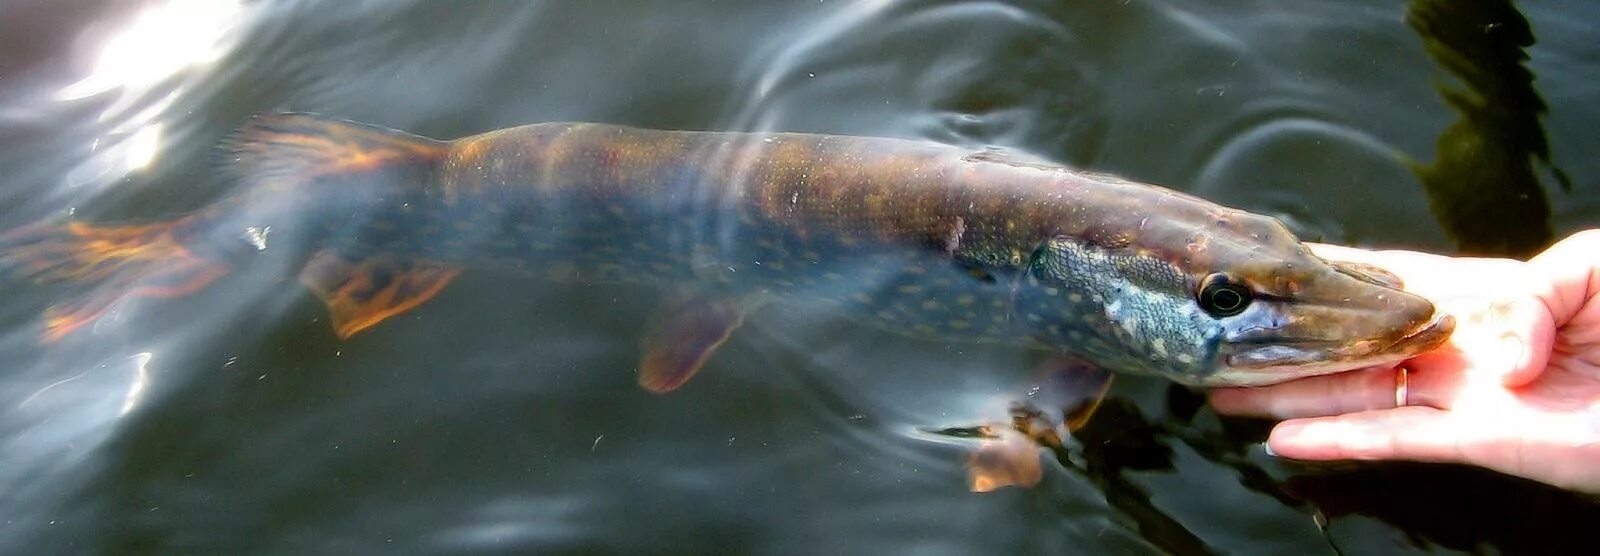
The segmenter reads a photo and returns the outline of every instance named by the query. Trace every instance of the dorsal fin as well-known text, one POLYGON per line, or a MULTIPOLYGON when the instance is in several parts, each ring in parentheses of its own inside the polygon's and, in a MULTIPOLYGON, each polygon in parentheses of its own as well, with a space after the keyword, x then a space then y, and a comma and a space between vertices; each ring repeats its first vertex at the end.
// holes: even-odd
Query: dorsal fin
POLYGON ((300 183, 322 177, 346 175, 399 166, 434 163, 443 158, 448 149, 448 143, 391 129, 304 113, 282 113, 254 117, 238 131, 229 144, 231 160, 242 177, 255 182, 277 180, 300 183))
POLYGON ((1055 162, 1026 152, 1008 148, 990 146, 964 156, 963 160, 970 162, 983 162, 1001 164, 1017 167, 1031 168, 1050 171, 1058 171, 1066 168, 1062 165, 1055 162))

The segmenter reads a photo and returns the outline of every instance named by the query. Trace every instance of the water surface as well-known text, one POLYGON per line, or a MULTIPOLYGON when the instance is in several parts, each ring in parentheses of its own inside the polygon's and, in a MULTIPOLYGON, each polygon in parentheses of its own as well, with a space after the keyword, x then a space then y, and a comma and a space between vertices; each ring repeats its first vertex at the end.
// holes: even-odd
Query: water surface
MULTIPOLYGON (((183 300, 129 302, 81 336, 41 348, 38 316, 61 291, 9 281, 0 313, 0 551, 11 553, 237 552, 992 553, 1370 553, 1400 551, 1560 551, 1594 543, 1595 506, 1550 489, 1484 472, 1435 465, 1297 466, 1262 454, 1263 423, 1218 419, 1193 393, 1155 378, 1124 377, 1078 446, 1048 457, 1042 485, 976 496, 965 490, 963 460, 970 445, 920 431, 994 420, 1031 385, 1036 357, 1006 347, 928 343, 869 330, 823 310, 790 306, 757 314, 690 385, 670 396, 649 396, 633 384, 637 341, 660 293, 640 286, 576 286, 505 273, 468 273, 426 306, 344 343, 332 336, 322 306, 294 281, 294 261, 272 261, 183 300)), ((1062 162, 1170 186, 1282 219, 1305 238, 1370 246, 1517 255, 1600 220, 1599 9, 1583 3, 1426 2, 841 2, 303 2, 19 0, 0 8, 0 229, 45 219, 126 220, 176 214, 208 206, 232 189, 213 148, 250 115, 285 110, 318 112, 446 139, 529 122, 577 120, 684 129, 784 130, 902 137, 1017 149, 1062 162)))

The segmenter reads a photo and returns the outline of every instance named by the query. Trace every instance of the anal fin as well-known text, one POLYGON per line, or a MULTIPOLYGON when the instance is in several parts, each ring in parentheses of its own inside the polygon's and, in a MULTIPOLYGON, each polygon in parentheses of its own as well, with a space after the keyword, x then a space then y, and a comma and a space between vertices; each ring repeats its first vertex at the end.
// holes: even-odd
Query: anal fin
POLYGON ((436 296, 461 270, 453 266, 386 255, 373 256, 359 261, 352 261, 331 250, 317 253, 300 274, 300 281, 327 305, 335 332, 341 339, 345 339, 388 318, 401 314, 436 296))
POLYGON ((676 389, 693 377, 715 350, 727 340, 735 329, 743 323, 745 306, 739 300, 693 295, 689 295, 675 299, 660 310, 644 342, 638 374, 639 385, 654 393, 665 393, 676 389))

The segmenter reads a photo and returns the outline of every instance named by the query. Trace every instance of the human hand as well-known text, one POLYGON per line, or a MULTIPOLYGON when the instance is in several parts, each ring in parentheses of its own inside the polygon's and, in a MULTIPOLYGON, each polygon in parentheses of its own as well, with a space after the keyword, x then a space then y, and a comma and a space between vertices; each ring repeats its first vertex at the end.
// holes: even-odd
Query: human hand
POLYGON ((1445 346, 1402 363, 1401 368, 1374 368, 1309 378, 1267 387, 1217 389, 1210 394, 1211 405, 1220 413, 1288 419, 1274 427, 1267 444, 1279 456, 1302 460, 1391 459, 1472 464, 1570 489, 1600 493, 1600 230, 1586 230, 1563 240, 1528 262, 1499 259, 1456 258, 1405 251, 1372 251, 1315 244, 1312 249, 1325 258, 1372 264, 1392 271, 1404 280, 1406 289, 1435 301, 1436 307, 1457 317, 1457 328, 1445 346), (1400 384, 1405 384, 1404 407, 1398 407, 1400 384))

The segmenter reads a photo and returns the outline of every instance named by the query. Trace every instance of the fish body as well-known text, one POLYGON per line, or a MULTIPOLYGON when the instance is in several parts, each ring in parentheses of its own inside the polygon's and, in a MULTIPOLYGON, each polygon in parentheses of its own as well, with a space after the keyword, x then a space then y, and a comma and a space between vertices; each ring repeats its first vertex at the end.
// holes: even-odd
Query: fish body
POLYGON ((923 141, 794 133, 667 131, 588 123, 532 124, 446 142, 301 113, 259 117, 241 131, 230 152, 243 184, 237 194, 182 220, 128 227, 43 226, 0 238, 0 252, 43 279, 116 281, 122 287, 54 315, 49 334, 57 337, 98 315, 108 296, 182 294, 214 281, 244 249, 241 232, 269 228, 315 250, 300 278, 331 307, 337 332, 346 336, 422 303, 467 267, 504 267, 579 282, 644 282, 673 292, 644 347, 641 382, 654 391, 670 390, 688 380, 752 309, 772 301, 826 305, 865 323, 908 335, 943 341, 999 343, 1048 350, 1116 371, 1152 374, 1195 385, 1262 385, 1406 358, 1440 344, 1453 323, 1382 271, 1321 260, 1274 219, 1228 208, 1185 194, 998 150, 975 150, 923 141), (127 278, 105 270, 105 261, 197 261, 171 272, 123 263, 117 269, 147 268, 127 278), (107 255, 108 235, 122 250, 107 255))

